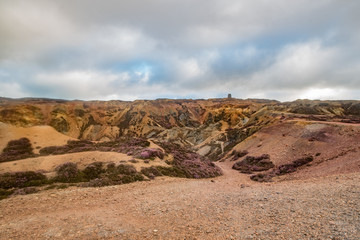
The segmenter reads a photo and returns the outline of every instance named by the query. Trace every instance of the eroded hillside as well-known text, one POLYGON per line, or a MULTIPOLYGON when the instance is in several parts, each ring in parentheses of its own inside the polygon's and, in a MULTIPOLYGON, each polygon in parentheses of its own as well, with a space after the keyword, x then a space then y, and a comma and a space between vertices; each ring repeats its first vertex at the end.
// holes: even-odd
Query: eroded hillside
POLYGON ((42 125, 49 125, 61 133, 75 139, 97 141, 105 141, 114 140, 120 137, 125 137, 133 136, 164 141, 172 140, 184 147, 191 148, 203 155, 207 156, 214 160, 218 160, 220 156, 231 150, 234 146, 264 127, 275 123, 281 119, 298 119, 355 123, 360 122, 360 102, 354 101, 318 101, 300 100, 293 102, 282 103, 269 100, 212 99, 206 100, 172 100, 168 99, 150 100, 140 100, 132 102, 118 101, 72 101, 45 99, 12 99, 0 98, 0 122, 22 127, 28 127, 42 125))
POLYGON ((274 121, 266 110, 267 106, 272 106, 278 102, 273 101, 226 99, 200 100, 164 100, 126 102, 120 101, 91 101, 87 102, 40 99, 24 99, 18 100, 2 99, 0 106, 0 121, 9 124, 21 127, 28 127, 40 125, 47 125, 72 138, 95 141, 107 141, 126 136, 134 136, 165 141, 172 140, 185 147, 190 147, 214 159, 231 148, 239 142, 256 131, 262 126, 274 121))

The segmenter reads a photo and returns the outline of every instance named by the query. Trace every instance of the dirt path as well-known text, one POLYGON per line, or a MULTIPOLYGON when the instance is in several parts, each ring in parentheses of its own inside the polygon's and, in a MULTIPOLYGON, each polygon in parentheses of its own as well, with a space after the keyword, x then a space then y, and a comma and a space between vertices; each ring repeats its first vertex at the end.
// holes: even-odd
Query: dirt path
POLYGON ((188 179, 160 178, 154 181, 99 188, 71 188, 63 190, 51 190, 32 195, 18 196, 0 201, 0 239, 291 239, 360 239, 360 173, 299 181, 262 184, 250 181, 248 177, 230 169, 231 163, 218 163, 223 169, 225 175, 214 179, 193 180, 188 179))

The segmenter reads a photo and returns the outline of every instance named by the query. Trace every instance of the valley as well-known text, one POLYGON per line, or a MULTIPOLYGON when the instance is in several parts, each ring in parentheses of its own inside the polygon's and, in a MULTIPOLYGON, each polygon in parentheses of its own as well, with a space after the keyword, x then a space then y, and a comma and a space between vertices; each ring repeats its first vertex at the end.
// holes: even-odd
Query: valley
POLYGON ((358 199, 360 195, 360 101, 319 101, 301 100, 283 103, 271 100, 247 99, 170 100, 165 99, 128 102, 116 101, 71 101, 47 99, 9 99, 1 98, 0 103, 0 187, 4 198, 0 203, 0 239, 21 239, 27 236, 38 239, 287 239, 358 239, 360 226, 358 199))

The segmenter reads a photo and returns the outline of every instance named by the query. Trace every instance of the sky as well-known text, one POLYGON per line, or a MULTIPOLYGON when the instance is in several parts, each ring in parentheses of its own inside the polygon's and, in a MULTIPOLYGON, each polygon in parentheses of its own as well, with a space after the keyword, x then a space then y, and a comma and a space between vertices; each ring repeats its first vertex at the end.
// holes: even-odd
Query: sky
POLYGON ((30 97, 93 100, 126 100, 168 98, 226 98, 228 93, 237 98, 264 98, 285 101, 300 99, 360 99, 360 0, 180 0, 0 0, 0 96, 13 98, 30 97))

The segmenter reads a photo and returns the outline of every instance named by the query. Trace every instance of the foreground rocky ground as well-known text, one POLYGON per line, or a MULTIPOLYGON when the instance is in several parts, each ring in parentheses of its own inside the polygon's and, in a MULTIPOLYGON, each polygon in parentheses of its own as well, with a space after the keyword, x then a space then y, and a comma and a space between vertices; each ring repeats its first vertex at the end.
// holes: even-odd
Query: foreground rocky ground
POLYGON ((195 180, 168 178, 160 178, 154 181, 99 188, 70 188, 62 190, 50 190, 31 195, 17 196, 0 201, 0 239, 360 239, 360 173, 343 174, 305 180, 287 181, 272 183, 258 183, 250 181, 248 177, 231 169, 231 162, 217 163, 224 170, 224 176, 212 179, 195 180))

